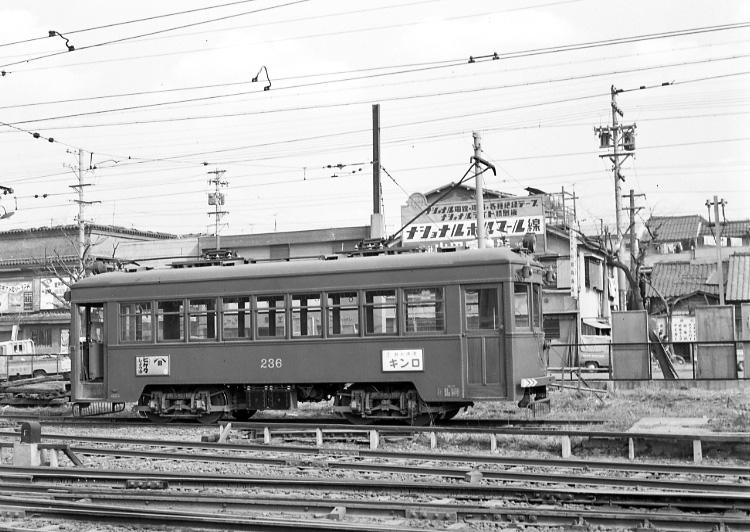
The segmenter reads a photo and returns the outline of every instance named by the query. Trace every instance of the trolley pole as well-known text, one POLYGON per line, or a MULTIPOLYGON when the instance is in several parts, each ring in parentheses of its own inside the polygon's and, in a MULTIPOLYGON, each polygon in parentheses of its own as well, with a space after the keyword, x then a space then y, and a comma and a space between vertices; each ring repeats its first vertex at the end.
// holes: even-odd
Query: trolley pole
POLYGON ((477 232, 478 248, 482 249, 485 248, 485 228, 484 217, 483 194, 484 187, 482 175, 477 158, 481 158, 481 137, 479 132, 473 132, 474 146, 474 161, 476 196, 476 216, 477 232))

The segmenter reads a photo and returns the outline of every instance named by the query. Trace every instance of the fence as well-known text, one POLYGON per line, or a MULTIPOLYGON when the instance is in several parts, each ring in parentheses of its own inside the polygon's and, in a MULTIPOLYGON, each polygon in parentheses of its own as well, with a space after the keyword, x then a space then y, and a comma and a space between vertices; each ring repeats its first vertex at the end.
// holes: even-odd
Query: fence
POLYGON ((603 341, 599 343, 591 342, 573 344, 553 343, 550 349, 549 364, 549 373, 554 374, 579 373, 593 379, 604 378, 615 380, 708 379, 716 380, 727 379, 750 379, 750 371, 746 372, 743 347, 747 342, 736 341, 692 342, 639 342, 615 343, 603 341), (618 358, 618 350, 630 350, 631 356, 618 358), (638 354, 633 358, 632 352, 638 354))

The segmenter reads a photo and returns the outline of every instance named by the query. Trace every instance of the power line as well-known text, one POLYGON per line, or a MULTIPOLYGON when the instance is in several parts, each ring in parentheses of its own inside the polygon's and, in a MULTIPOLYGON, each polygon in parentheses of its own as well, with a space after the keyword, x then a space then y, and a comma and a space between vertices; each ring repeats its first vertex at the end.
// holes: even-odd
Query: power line
MULTIPOLYGON (((256 14, 262 12, 289 6, 310 1, 311 0, 294 0, 281 5, 267 7, 245 12, 197 22, 136 35, 76 48, 75 51, 80 51, 124 42, 187 28, 234 18, 251 14, 256 14)), ((52 53, 24 60, 1 65, 0 68, 27 63, 67 53, 69 51, 52 53)))

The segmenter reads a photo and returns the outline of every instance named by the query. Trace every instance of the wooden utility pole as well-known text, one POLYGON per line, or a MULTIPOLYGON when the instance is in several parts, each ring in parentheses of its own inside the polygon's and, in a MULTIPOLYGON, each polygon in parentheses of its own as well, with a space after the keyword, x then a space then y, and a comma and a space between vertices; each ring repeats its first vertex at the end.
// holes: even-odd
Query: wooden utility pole
POLYGON ((720 305, 725 306, 725 301, 723 272, 721 246, 721 239, 722 227, 719 221, 719 204, 723 208, 726 202, 723 198, 719 203, 717 196, 713 196, 713 202, 706 200, 706 206, 709 207, 709 221, 710 219, 710 206, 713 205, 714 209, 714 232, 716 244, 717 264, 717 272, 718 286, 720 305))
MULTIPOLYGON (((619 125, 618 116, 622 117, 624 114, 617 104, 617 94, 623 91, 611 86, 611 98, 612 126, 598 127, 594 131, 600 135, 600 148, 613 148, 613 153, 599 156, 609 158, 613 164, 615 196, 615 217, 616 221, 615 242, 615 258, 622 263, 622 251, 624 236, 621 214, 622 210, 620 180, 624 181, 624 177, 621 173, 621 163, 631 155, 635 148, 634 133, 635 125, 619 125), (628 153, 620 153, 621 146, 628 153), (621 139, 619 133, 623 134, 621 139)), ((618 269, 619 307, 622 311, 626 309, 626 301, 627 285, 624 272, 618 269)))

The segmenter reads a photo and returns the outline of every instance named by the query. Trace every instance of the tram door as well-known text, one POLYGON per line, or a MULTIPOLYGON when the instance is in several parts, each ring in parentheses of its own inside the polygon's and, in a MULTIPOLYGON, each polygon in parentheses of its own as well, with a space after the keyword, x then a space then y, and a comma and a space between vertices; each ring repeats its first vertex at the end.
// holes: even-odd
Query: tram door
POLYGON ((495 398, 507 396, 503 346, 502 285, 482 285, 480 286, 468 286, 463 288, 464 321, 463 326, 465 381, 467 398, 495 398))

